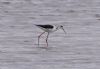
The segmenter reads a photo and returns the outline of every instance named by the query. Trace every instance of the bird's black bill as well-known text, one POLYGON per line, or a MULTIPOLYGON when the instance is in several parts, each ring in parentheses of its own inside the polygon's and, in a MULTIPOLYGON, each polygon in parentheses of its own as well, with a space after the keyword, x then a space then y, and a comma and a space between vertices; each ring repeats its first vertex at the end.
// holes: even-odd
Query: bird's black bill
POLYGON ((62 26, 62 29, 66 35, 66 32, 62 26))

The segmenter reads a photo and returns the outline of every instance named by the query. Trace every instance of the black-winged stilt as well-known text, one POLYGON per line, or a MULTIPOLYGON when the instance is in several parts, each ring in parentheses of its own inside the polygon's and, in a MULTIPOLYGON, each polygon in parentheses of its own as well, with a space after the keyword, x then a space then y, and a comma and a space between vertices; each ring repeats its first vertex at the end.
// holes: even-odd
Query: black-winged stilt
POLYGON ((39 40, 41 36, 42 35, 46 32, 47 32, 46 43, 48 48, 48 37, 50 33, 58 30, 61 29, 63 30, 65 34, 66 34, 66 33, 62 25, 51 25, 47 24, 49 25, 34 25, 36 26, 43 30, 44 32, 39 35, 38 38, 38 47, 39 45, 39 40))

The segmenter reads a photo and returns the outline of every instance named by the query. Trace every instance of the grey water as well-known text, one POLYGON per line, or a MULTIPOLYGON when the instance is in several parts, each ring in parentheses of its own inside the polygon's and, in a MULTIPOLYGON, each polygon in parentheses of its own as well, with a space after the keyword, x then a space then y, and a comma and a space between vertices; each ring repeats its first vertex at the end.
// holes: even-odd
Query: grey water
POLYGON ((0 0, 0 69, 100 69, 100 0, 0 0), (45 39, 46 34, 43 35, 40 40, 40 45, 38 48, 37 41, 38 43, 37 38, 40 33, 44 32, 33 24, 62 24, 66 30, 67 34, 65 35, 62 30, 59 30, 51 34, 50 34, 48 42, 49 42, 49 46, 47 49, 45 39))

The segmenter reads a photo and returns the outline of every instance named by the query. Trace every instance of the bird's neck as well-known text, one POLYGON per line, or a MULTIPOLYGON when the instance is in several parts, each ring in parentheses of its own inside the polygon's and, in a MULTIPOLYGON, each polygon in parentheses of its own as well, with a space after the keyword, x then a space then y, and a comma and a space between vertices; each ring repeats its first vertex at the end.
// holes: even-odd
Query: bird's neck
POLYGON ((55 26, 54 31, 57 31, 59 28, 60 27, 56 27, 55 26))

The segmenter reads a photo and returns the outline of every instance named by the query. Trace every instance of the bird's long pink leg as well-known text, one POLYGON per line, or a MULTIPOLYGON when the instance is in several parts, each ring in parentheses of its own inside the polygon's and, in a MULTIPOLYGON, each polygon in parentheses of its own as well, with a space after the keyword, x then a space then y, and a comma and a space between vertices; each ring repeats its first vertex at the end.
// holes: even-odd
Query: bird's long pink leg
POLYGON ((49 32, 48 32, 46 40, 47 48, 48 46, 48 40, 49 32))
POLYGON ((41 36, 42 35, 46 32, 41 33, 38 37, 38 47, 39 45, 39 40, 41 36))

